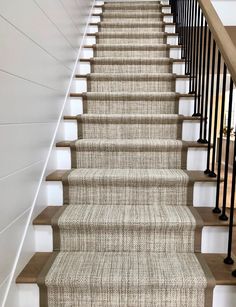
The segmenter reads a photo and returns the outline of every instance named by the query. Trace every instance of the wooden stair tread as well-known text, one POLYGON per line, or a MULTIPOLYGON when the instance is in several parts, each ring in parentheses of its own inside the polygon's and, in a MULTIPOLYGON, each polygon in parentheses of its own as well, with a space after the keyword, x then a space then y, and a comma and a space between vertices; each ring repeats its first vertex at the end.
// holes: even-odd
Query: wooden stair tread
MULTIPOLYGON (((223 221, 219 219, 219 215, 212 212, 212 209, 214 208, 204 207, 195 207, 196 210, 201 217, 205 226, 220 226, 225 227, 223 226, 228 226, 229 221, 223 221)), ((234 212, 234 226, 236 226, 236 212, 234 212)), ((229 209, 226 209, 226 213, 229 217, 229 209)))
POLYGON ((52 254, 52 252, 39 252, 35 253, 27 264, 21 272, 16 279, 16 283, 21 284, 19 283, 27 284, 36 283, 37 281, 37 279, 43 268, 51 256, 52 254))
MULTIPOLYGON (((183 116, 183 120, 186 121, 199 121, 200 119, 200 117, 195 116, 197 117, 187 116, 183 116)), ((75 116, 77 115, 66 115, 63 117, 65 121, 66 120, 77 120, 77 117, 82 115, 84 114, 78 114, 80 115, 75 116)))
MULTIPOLYGON (((213 275, 216 281, 216 285, 236 285, 236 278, 232 276, 232 272, 235 268, 235 266, 227 265, 222 262, 226 255, 218 254, 201 254, 205 260, 213 275)), ((38 252, 33 256, 25 267, 22 271, 18 276, 15 283, 22 284, 28 283, 32 284, 36 283, 39 275, 51 256, 53 256, 54 252, 48 253, 38 252)), ((236 260, 235 256, 234 259, 236 260)))
MULTIPOLYGON (((87 74, 77 74, 76 73, 75 78, 81 79, 79 78, 86 78, 94 74, 95 73, 89 73, 87 74)), ((176 77, 176 79, 187 79, 190 77, 186 75, 182 75, 171 73, 171 75, 176 77)), ((101 76, 101 74, 104 75, 111 75, 111 73, 100 73, 101 76)), ((122 73, 121 75, 128 76, 126 75, 130 75, 128 74, 122 73)), ((139 73, 138 73, 137 75, 143 75, 139 73)), ((170 75, 170 73, 166 73, 168 75, 170 75)), ((166 74, 164 73, 163 73, 164 76, 166 74)), ((147 74, 145 73, 144 73, 145 75, 147 74)), ((133 75, 133 74, 129 74, 131 75, 133 75)), ((155 73, 153 74, 154 75, 155 75, 155 73)), ((157 75, 158 75, 160 74, 156 74, 157 75)))
MULTIPOLYGON (((168 58, 171 62, 176 63, 185 63, 185 60, 181 59, 168 58)), ((83 62, 91 62, 97 59, 93 57, 91 58, 82 58, 78 61, 83 62)), ((115 58, 114 57, 114 61, 120 58, 117 58, 119 57, 115 58)), ((188 77, 189 79, 189 76, 185 76, 188 77)), ((159 58, 155 59, 158 60, 158 59, 159 58)), ((120 57, 123 58, 125 57, 120 57)))
MULTIPOLYGON (((162 33, 166 36, 172 36, 176 37, 179 35, 176 33, 172 33, 164 32, 162 33)), ((88 33, 85 35, 90 36, 94 37, 92 36, 98 36, 100 32, 95 32, 93 33, 88 33)))
MULTIPOLYGON (((236 286, 236 278, 232 276, 232 271, 236 269, 234 265, 228 265, 223 262, 226 256, 223 254, 202 254, 206 262, 216 281, 216 285, 221 285, 236 286)), ((234 260, 236 261, 236 257, 233 255, 234 260)), ((234 252, 235 254, 235 249, 234 252)))
MULTIPOLYGON (((228 225, 228 221, 222 221, 219 219, 219 215, 215 214, 212 212, 212 208, 206 207, 194 207, 194 208, 198 213, 202 219, 203 221, 203 226, 210 226, 223 227, 228 225)), ((61 208, 61 206, 48 206, 34 219, 33 224, 34 225, 51 225, 51 221, 54 216, 61 208)), ((236 226, 236 211, 234 214, 234 226, 236 226)), ((227 214, 229 214, 229 209, 227 209, 227 214)))
MULTIPOLYGON (((192 141, 183 141, 184 144, 190 148, 207 148, 208 146, 208 144, 204 144, 192 141)), ((56 143, 56 147, 60 148, 63 147, 70 147, 71 143, 73 143, 77 140, 71 141, 70 141, 64 140, 66 141, 61 141, 56 143)))
MULTIPOLYGON (((99 24, 103 23, 103 21, 99 22, 90 22, 89 25, 94 26, 101 25, 99 24)), ((169 25, 167 26, 172 25, 176 25, 176 23, 172 22, 163 22, 163 25, 169 25)), ((160 23, 161 25, 161 22, 160 23)))
MULTIPOLYGON (((161 12, 160 15, 166 17, 166 16, 173 17, 173 14, 171 13, 167 13, 161 12)), ((102 11, 101 13, 93 13, 92 16, 94 16, 98 17, 103 16, 103 15, 102 11)))
MULTIPOLYGON (((201 171, 190 171, 184 170, 185 173, 190 177, 190 181, 197 182, 216 182, 217 180, 217 178, 213 178, 209 177, 206 175, 201 171)), ((71 171, 72 169, 70 170, 57 170, 53 172, 46 177, 46 181, 61 181, 63 177, 66 173, 71 171)))
MULTIPOLYGON (((182 48, 182 45, 175 45, 165 44, 161 44, 164 45, 168 48, 182 48)), ((93 45, 88 44, 90 45, 84 45, 83 49, 84 48, 96 48, 97 44, 91 44, 93 45)), ((121 45, 116 45, 118 46, 119 46, 121 45)), ((131 46, 133 45, 128 45, 131 46)), ((113 44, 115 45, 117 44, 113 44)), ((109 44, 108 46, 110 46, 109 44)), ((158 44, 157 45, 158 47, 158 44)))
POLYGON ((62 206, 47 206, 33 221, 33 225, 51 225, 51 221, 52 217, 56 214, 61 207, 62 206))
MULTIPOLYGON (((74 98, 78 98, 86 96, 87 93, 85 92, 83 93, 70 93, 70 97, 74 98)), ((196 96, 193 94, 185 94, 177 93, 177 94, 181 99, 181 97, 184 98, 193 98, 196 96)))

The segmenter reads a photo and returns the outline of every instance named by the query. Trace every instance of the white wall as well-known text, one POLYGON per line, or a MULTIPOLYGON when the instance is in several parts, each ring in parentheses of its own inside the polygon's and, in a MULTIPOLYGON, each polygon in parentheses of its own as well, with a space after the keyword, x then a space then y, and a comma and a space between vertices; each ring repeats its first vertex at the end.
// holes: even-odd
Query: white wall
POLYGON ((236 24, 235 11, 236 13, 236 0, 212 0, 213 5, 219 16, 225 26, 235 26, 236 24))
MULTIPOLYGON (((92 0, 0 0, 0 138, 1 142, 0 161, 0 187, 1 203, 0 226, 0 306, 4 305, 3 301, 9 287, 16 274, 28 260, 34 251, 34 244, 33 231, 30 227, 25 240, 21 254, 20 254, 27 223, 31 220, 32 206, 36 203, 35 215, 46 206, 46 192, 42 185, 39 196, 36 201, 36 195, 59 117, 66 95, 92 3, 92 0), (16 268, 19 254, 19 262, 16 268), (13 270, 17 268, 15 275, 13 270)), ((15 307, 13 291, 13 285, 6 305, 15 307)), ((49 163, 49 169, 53 169, 54 165, 49 163)))

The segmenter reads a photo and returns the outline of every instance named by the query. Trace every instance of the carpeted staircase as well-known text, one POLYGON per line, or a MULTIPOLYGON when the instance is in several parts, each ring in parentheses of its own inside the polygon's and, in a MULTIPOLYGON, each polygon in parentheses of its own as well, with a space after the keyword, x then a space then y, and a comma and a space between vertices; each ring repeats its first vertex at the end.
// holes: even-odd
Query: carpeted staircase
POLYGON ((169 47, 166 42, 161 4, 157 1, 133 2, 105 3, 94 50, 94 57, 91 61, 91 73, 87 79, 88 92, 83 94, 84 114, 77 117, 79 138, 71 144, 72 169, 63 178, 64 205, 53 219, 54 247, 58 252, 48 264, 39 280, 42 307, 74 307, 78 306, 111 307, 208 307, 212 306, 212 287, 210 274, 199 253, 201 230, 201 221, 193 207, 193 182, 186 171, 187 145, 181 139, 184 116, 178 114, 179 95, 175 91, 176 76, 172 72, 172 61, 169 56, 169 47))

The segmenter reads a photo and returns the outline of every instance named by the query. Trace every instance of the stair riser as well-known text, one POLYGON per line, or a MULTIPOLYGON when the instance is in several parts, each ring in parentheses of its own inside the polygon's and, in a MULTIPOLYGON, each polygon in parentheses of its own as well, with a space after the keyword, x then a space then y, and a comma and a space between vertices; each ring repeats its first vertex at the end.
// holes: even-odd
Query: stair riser
MULTIPOLYGON (((196 182, 195 184, 194 182, 193 193, 193 205, 196 207, 214 207, 215 205, 216 187, 216 183, 202 182, 196 182)), ((63 204, 63 194, 62 183, 60 182, 47 182, 47 204, 49 205, 53 204, 57 206, 59 206, 63 204)))
MULTIPOLYGON (((92 12, 94 14, 101 14, 102 12, 102 8, 94 8, 92 12)), ((166 7, 163 7, 162 10, 162 12, 166 14, 170 14, 171 13, 171 9, 166 7)))
MULTIPOLYGON (((86 59, 91 58, 95 56, 93 48, 88 48, 86 47, 82 49, 81 54, 81 59, 86 59)), ((173 46, 172 48, 170 45, 170 58, 177 59, 181 59, 181 48, 173 46)), ((119 53, 119 57, 124 56, 124 57, 128 57, 126 51, 119 53)), ((156 55, 156 52, 153 52, 153 57, 157 56, 156 55)), ((137 56, 140 56, 140 51, 139 51, 137 56)), ((143 53, 144 58, 145 57, 145 53, 143 53)), ((111 52, 110 55, 111 56, 112 56, 111 52)))
MULTIPOLYGON (((17 286, 19 293, 18 301, 19 303, 19 307, 40 307, 39 304, 39 289, 37 285, 35 284, 19 284, 21 285, 17 285, 17 286)), ((227 307, 235 307, 235 300, 236 286, 216 286, 214 290, 213 297, 213 307, 219 307, 226 306, 226 301, 227 303, 227 307)))
MULTIPOLYGON (((186 170, 200 170, 204 171, 206 167, 207 149, 189 148, 187 152, 187 161, 186 170)), ((71 167, 76 167, 71 165, 71 150, 67 146, 63 148, 56 148, 57 160, 57 169, 71 169, 71 167)), ((84 164, 84 158, 89 157, 89 153, 83 152, 78 155, 84 156, 82 164, 77 167, 82 167, 91 168, 89 167, 97 168, 101 167, 101 163, 96 163, 97 157, 99 158, 101 154, 105 160, 105 153, 99 153, 92 152, 92 157, 93 164, 90 163, 84 164)), ((142 168, 142 166, 131 160, 129 166, 133 168, 142 168)), ((146 168, 155 168, 155 165, 151 164, 146 166, 146 168)), ((168 166, 162 163, 160 168, 164 168, 168 166)), ((176 164, 168 168, 178 168, 176 164)), ((104 168, 107 168, 107 164, 105 162, 104 168)), ((172 165, 173 163, 172 158, 170 160, 172 165)), ((114 160, 114 167, 116 164, 114 160)), ((122 168, 127 168, 127 166, 125 167, 122 168)), ((146 153, 144 153, 146 157, 146 153)))
MULTIPOLYGON (((168 15, 167 16, 163 16, 163 20, 162 18, 158 19, 161 21, 162 20, 165 22, 169 23, 173 23, 173 17, 168 15)), ((102 21, 101 17, 99 16, 92 16, 91 21, 91 23, 98 23, 102 21)), ((102 20, 104 21, 110 21, 115 20, 113 19, 120 20, 117 18, 107 17, 102 20)), ((148 20, 148 18, 143 18, 144 21, 148 20)), ((157 21, 157 19, 153 18, 152 19, 153 21, 157 21)), ((135 18, 131 19, 135 21, 135 18)), ((126 18, 123 19, 126 20, 126 18)))
MULTIPOLYGON (((101 65, 96 64, 94 72, 97 73, 103 71, 103 73, 127 73, 127 65, 125 64, 121 65, 115 64, 110 64, 107 70, 103 68, 107 66, 108 65, 101 65)), ((158 65, 148 65, 148 67, 145 65, 128 65, 130 66, 129 71, 129 73, 136 73, 138 68, 140 73, 159 73, 160 71, 158 65)), ((162 68, 162 72, 171 73, 182 75, 184 75, 185 71, 185 64, 181 62, 177 63, 173 63, 172 67, 170 67, 170 70, 166 68, 166 69, 162 68)), ((87 74, 91 73, 91 66, 90 62, 79 62, 78 66, 78 70, 77 70, 79 74, 87 74)))
MULTIPOLYGON (((182 140, 187 141, 197 141, 199 137, 200 126, 199 122, 193 121, 191 122, 187 121, 183 123, 182 128, 182 140)), ((78 139, 78 128, 77 121, 75 120, 68 120, 64 122, 65 139, 71 141, 78 139)), ((95 138, 95 137, 94 133, 90 138, 95 138)), ((112 138, 115 138, 115 135, 113 135, 112 138)))
MULTIPOLYGON (((167 35, 167 44, 172 45, 178 45, 178 38, 177 34, 176 36, 171 35, 167 35)), ((95 35, 93 36, 86 36, 85 38, 84 45, 91 45, 96 44, 96 37, 95 35)), ((136 39, 137 42, 136 42, 138 45, 139 41, 140 40, 136 39)), ((127 43, 129 43, 128 39, 127 38, 127 43)))
MULTIPOLYGON (((179 100, 178 114, 181 114, 187 116, 192 116, 192 115, 194 112, 194 99, 190 97, 181 97, 179 100)), ((82 98, 72 98, 68 100, 68 103, 66 107, 66 112, 65 114, 73 116, 84 113, 83 112, 83 105, 82 98)), ((103 108, 101 113, 97 107, 97 110, 96 114, 100 114, 100 113, 104 114, 103 108)), ((115 112, 113 112, 109 111, 108 114, 115 114, 115 112)), ((162 110, 161 114, 165 114, 164 110, 163 112, 162 110)), ((128 114, 131 112, 126 111, 126 114, 128 114)), ((123 112, 121 111, 120 111, 119 114, 123 112)), ((144 112, 141 113, 144 114, 144 112)))
MULTIPOLYGON (((228 232, 226 227, 204 226, 202 231, 201 248, 201 253, 227 253, 228 232)), ((36 243, 35 248, 36 252, 53 252, 53 231, 51 225, 34 225, 35 243, 36 243)))
MULTIPOLYGON (((111 32, 114 30, 112 29, 116 29, 116 32, 124 32, 131 30, 133 29, 131 28, 120 28, 119 31, 117 29, 118 28, 104 28, 103 27, 102 32, 106 33, 107 32, 111 32)), ((175 33, 176 31, 175 25, 165 25, 164 28, 164 32, 171 33, 175 33)), ((87 33, 95 33, 99 31, 99 27, 96 25, 90 25, 89 24, 87 33)), ((149 31, 151 31, 150 28, 149 31)))
MULTIPOLYGON (((175 87, 174 91, 178 93, 184 94, 188 94, 189 88, 189 80, 186 76, 186 78, 176 79, 175 83, 175 87)), ((78 78, 80 79, 76 79, 72 82, 74 82, 73 88, 75 89, 76 93, 80 93, 87 92, 87 79, 85 78, 78 78)), ((111 86, 114 86, 115 82, 118 84, 119 88, 119 92, 124 92, 129 91, 130 88, 127 83, 123 83, 123 86, 122 91, 120 87, 121 82, 119 81, 113 81, 111 86)), ((139 92, 142 88, 143 93, 145 91, 143 87, 142 87, 143 83, 142 81, 136 81, 138 82, 133 82, 133 88, 135 92, 139 92)), ((99 91, 104 92, 104 91, 103 87, 105 83, 106 82, 101 80, 97 81, 98 86, 100 86, 101 90, 99 91)), ((152 92, 156 92, 154 87, 153 89, 149 90, 152 92)), ((164 85, 165 84, 167 83, 166 81, 162 81, 164 85)), ((105 90, 108 92, 109 90, 110 89, 105 90)), ((92 87, 92 92, 94 91, 92 87)), ((170 88, 170 92, 171 90, 173 88, 170 88)), ((151 88, 151 85, 148 87, 151 88)), ((148 88, 146 91, 148 92, 148 88)), ((100 90, 95 90, 98 91, 100 90)))

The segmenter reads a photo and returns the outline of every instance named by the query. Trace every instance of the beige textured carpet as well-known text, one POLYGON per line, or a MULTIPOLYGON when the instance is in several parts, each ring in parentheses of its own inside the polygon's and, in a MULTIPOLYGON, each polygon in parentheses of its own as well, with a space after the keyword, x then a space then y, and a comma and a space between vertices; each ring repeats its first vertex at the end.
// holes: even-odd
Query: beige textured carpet
POLYGON ((214 284, 208 269, 200 255, 202 221, 193 207, 193 183, 185 171, 187 162, 187 145, 181 139, 184 116, 178 115, 179 96, 175 91, 176 76, 172 72, 173 61, 169 58, 169 47, 166 42, 161 4, 157 1, 139 2, 112 2, 104 5, 91 64, 91 73, 87 79, 87 93, 83 93, 83 115, 77 115, 78 131, 78 139, 71 143, 72 170, 63 176, 63 201, 64 205, 52 220, 55 255, 46 266, 39 282, 41 297, 41 307, 212 307, 212 289, 214 284))

